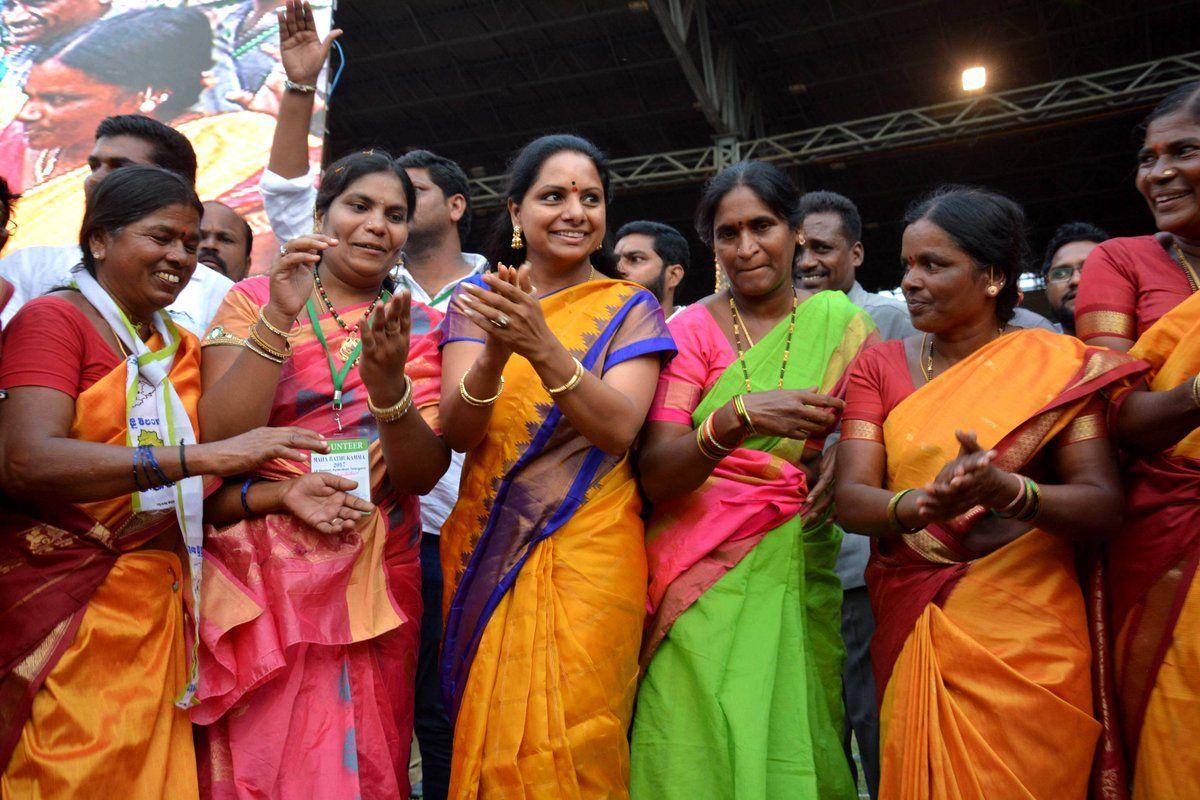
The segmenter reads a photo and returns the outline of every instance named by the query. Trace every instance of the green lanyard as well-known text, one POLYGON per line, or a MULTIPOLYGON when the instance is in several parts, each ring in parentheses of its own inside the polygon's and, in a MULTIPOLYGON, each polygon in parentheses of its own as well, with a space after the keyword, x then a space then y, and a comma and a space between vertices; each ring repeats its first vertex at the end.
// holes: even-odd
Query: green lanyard
MULTIPOLYGON (((339 433, 343 431, 340 415, 343 405, 342 400, 344 383, 350 371, 355 365, 362 351, 362 343, 361 334, 357 344, 340 369, 337 368, 320 323, 313 300, 309 298, 306 304, 307 311, 316 336, 325 353, 330 372, 333 390, 332 408, 339 433)), ((390 298, 391 294, 385 291, 380 294, 385 304, 390 298)), ((370 320, 364 319, 359 322, 360 329, 364 323, 369 324, 370 320)))

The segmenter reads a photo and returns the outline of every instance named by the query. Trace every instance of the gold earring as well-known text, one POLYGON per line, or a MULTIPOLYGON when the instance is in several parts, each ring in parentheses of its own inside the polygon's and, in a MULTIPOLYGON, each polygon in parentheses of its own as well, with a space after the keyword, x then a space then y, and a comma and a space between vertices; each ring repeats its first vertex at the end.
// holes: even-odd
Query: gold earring
POLYGON ((315 233, 320 231, 320 220, 319 213, 315 208, 313 214, 313 232, 315 233))
POLYGON ((990 285, 985 292, 990 296, 994 297, 999 293, 999 288, 995 285, 990 285))
POLYGON ((524 245, 522 238, 522 230, 520 224, 515 224, 513 227, 513 232, 511 242, 511 249, 515 250, 519 250, 523 249, 524 245))

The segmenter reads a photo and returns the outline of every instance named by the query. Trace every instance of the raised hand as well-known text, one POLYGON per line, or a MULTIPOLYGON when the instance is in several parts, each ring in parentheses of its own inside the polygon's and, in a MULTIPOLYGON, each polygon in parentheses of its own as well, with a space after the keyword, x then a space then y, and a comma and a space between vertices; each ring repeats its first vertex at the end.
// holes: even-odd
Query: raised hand
POLYGON ((316 28, 313 11, 310 3, 297 0, 286 0, 284 6, 276 11, 280 34, 280 59, 289 80, 299 84, 314 85, 325 62, 332 44, 343 32, 339 29, 331 30, 325 40, 321 40, 316 28))
POLYGON ((836 412, 844 407, 844 402, 837 398, 817 393, 815 387, 805 390, 775 390, 763 392, 754 392, 743 395, 743 402, 757 433, 763 435, 799 439, 822 434, 836 422, 836 412))
POLYGON ((269 460, 280 459, 305 462, 310 451, 325 453, 329 450, 325 437, 309 429, 290 426, 286 427, 261 427, 227 439, 193 446, 195 455, 189 449, 189 461, 195 460, 195 473, 225 476, 237 475, 251 471, 269 460))
POLYGON ((282 247, 269 272, 269 283, 270 299, 267 306, 272 324, 287 330, 303 310, 313 288, 313 271, 321 259, 323 251, 337 244, 338 239, 322 234, 315 233, 290 240, 282 247))
POLYGON ((504 350, 517 353, 535 362, 557 339, 546 323, 540 303, 530 282, 527 267, 516 269, 500 265, 497 272, 485 274, 482 278, 487 285, 486 289, 470 283, 462 283, 464 292, 457 296, 459 310, 486 331, 488 343, 493 341, 504 350))
POLYGON ((379 406, 385 407, 397 403, 403 396, 405 367, 409 351, 411 327, 411 297, 407 289, 395 293, 387 303, 377 308, 368 322, 360 326, 363 348, 358 370, 373 402, 379 406))
POLYGON ((348 493, 357 486, 356 482, 347 478, 317 471, 286 481, 280 501, 281 509, 290 513, 304 523, 325 534, 336 535, 353 529, 357 521, 375 509, 372 504, 348 493))

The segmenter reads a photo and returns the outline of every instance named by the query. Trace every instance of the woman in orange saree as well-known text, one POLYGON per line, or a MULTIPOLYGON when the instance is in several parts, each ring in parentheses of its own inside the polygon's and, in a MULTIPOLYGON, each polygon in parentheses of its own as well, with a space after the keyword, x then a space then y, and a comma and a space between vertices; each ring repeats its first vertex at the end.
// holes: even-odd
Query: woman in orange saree
POLYGON ((194 660, 185 655, 185 602, 193 609, 203 494, 202 475, 237 474, 276 454, 323 447, 318 437, 292 429, 256 430, 224 442, 196 444, 196 410, 200 393, 199 342, 163 312, 194 271, 201 207, 192 187, 176 175, 154 167, 128 167, 106 177, 90 199, 83 226, 84 264, 74 275, 74 286, 28 303, 6 328, 0 385, 9 394, 0 406, 0 484, 5 498, 0 516, 0 785, 0 798, 195 798, 197 786, 191 726, 184 711, 194 687, 194 660))
POLYGON ((391 296, 385 283, 404 243, 415 193, 405 171, 385 152, 347 155, 327 168, 316 203, 318 233, 288 241, 268 276, 245 279, 230 291, 204 341, 202 424, 218 436, 258 424, 301 424, 325 435, 338 459, 273 460, 256 474, 222 488, 207 506, 214 526, 206 534, 200 689, 192 720, 207 726, 201 773, 201 792, 211 798, 318 797, 324 800, 382 800, 409 794, 407 766, 412 734, 413 694, 421 616, 418 497, 438 482, 450 455, 418 409, 436 406, 439 385, 435 341, 428 335, 441 316, 423 307, 411 307, 406 291, 391 296))
POLYGON ((1167 96, 1147 118, 1136 183, 1156 219, 1157 235, 1109 240, 1088 258, 1079 291, 1079 335, 1090 343, 1127 351, 1152 365, 1148 391, 1131 391, 1121 399, 1116 426, 1117 438, 1132 456, 1125 478, 1128 503, 1123 534, 1109 546, 1108 574, 1116 639, 1116 677, 1124 740, 1133 771, 1133 798, 1200 797, 1200 748, 1185 745, 1200 738, 1200 581, 1196 580, 1200 546, 1200 422, 1200 236, 1200 149, 1200 83, 1191 83, 1167 96))
POLYGON ((882 699, 881 798, 1085 798, 1103 726, 1094 713, 1091 634, 1072 539, 1089 540, 1114 532, 1122 496, 1099 393, 1138 373, 1143 365, 1128 356, 1086 347, 1071 337, 1008 327, 1023 256, 1023 212, 1010 200, 982 190, 947 187, 912 208, 903 240, 904 292, 919 336, 887 343, 865 353, 852 370, 843 422, 836 507, 845 524, 877 536, 866 578, 878 624, 872 652, 882 699))
MULTIPOLYGON (((444 327, 441 414, 447 443, 467 453, 460 496, 441 533, 447 616, 442 667, 447 710, 455 721, 450 793, 453 798, 576 800, 627 797, 629 776, 628 726, 632 712, 647 585, 641 504, 629 453, 651 403, 662 354, 675 351, 656 299, 642 287, 597 275, 592 259, 601 264, 609 181, 605 159, 591 143, 573 136, 550 136, 527 144, 513 164, 508 209, 498 224, 504 242, 528 251, 529 266, 468 279, 457 291, 444 327)), ((512 246, 496 260, 512 260, 512 246)))

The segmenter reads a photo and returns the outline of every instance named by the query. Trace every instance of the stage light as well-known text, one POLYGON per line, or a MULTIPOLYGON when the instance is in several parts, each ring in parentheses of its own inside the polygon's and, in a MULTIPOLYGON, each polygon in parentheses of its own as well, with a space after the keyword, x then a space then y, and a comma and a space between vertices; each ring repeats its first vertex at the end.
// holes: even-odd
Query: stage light
POLYGON ((976 66, 963 70, 962 75, 962 86, 963 90, 968 92, 981 90, 986 86, 987 76, 985 67, 981 66, 976 66))

